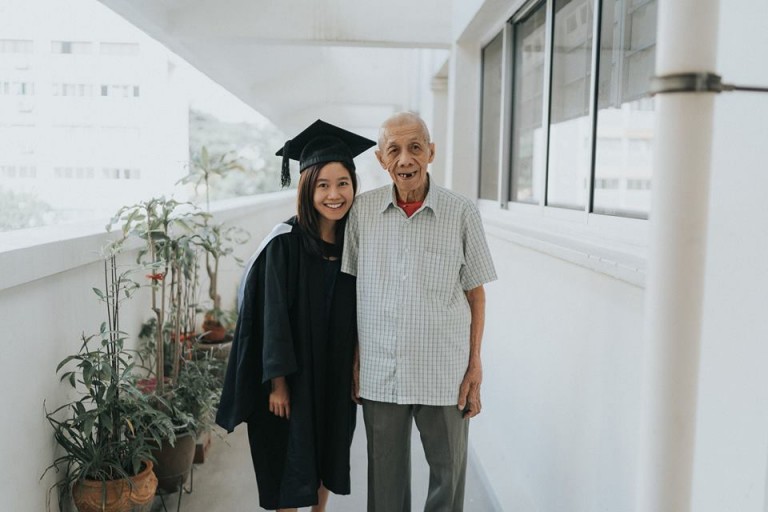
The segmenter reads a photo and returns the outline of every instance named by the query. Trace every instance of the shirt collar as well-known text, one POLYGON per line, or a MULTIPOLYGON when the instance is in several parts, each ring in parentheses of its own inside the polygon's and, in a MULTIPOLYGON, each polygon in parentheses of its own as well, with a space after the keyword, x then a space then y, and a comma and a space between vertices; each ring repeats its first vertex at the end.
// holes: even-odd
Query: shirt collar
MULTIPOLYGON (((436 194, 433 192, 434 186, 431 182, 431 177, 428 173, 429 187, 421 208, 420 211, 429 208, 437 217, 436 202, 436 194)), ((390 186, 390 193, 384 196, 381 205, 380 212, 382 213, 390 207, 397 208, 397 202, 396 189, 394 183, 390 186)))

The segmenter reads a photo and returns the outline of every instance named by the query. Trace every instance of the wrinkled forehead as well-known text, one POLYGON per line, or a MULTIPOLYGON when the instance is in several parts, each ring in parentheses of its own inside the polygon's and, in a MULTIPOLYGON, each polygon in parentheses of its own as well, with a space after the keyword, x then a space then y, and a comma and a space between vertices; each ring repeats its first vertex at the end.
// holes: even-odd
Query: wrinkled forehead
POLYGON ((379 139, 379 143, 382 147, 393 144, 405 144, 413 142, 419 142, 425 144, 429 143, 429 136, 423 124, 415 120, 410 120, 409 119, 392 121, 382 126, 379 139))

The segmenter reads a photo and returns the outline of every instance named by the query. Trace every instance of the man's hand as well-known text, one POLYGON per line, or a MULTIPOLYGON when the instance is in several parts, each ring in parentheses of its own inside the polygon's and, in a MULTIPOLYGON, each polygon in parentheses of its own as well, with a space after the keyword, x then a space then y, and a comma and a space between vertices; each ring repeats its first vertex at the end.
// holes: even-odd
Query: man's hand
POLYGON ((359 352, 359 346, 355 346, 352 369, 352 380, 351 397, 352 401, 359 405, 361 404, 359 392, 360 365, 359 352))
POLYGON ((482 366, 480 356, 480 349, 485 317, 485 294, 484 289, 481 285, 475 288, 465 291, 466 296, 470 309, 471 319, 469 345, 469 363, 459 390, 458 408, 462 411, 465 418, 471 418, 479 414, 482 408, 480 398, 480 387, 482 380, 482 366))
POLYGON ((471 359, 462 382, 460 386, 458 404, 458 409, 462 411, 465 418, 471 418, 477 416, 481 411, 482 406, 480 396, 480 390, 482 379, 482 366, 479 360, 471 359))
POLYGON ((290 419, 290 399, 289 388, 285 377, 277 377, 271 380, 272 390, 269 396, 269 408, 270 412, 279 417, 290 419))

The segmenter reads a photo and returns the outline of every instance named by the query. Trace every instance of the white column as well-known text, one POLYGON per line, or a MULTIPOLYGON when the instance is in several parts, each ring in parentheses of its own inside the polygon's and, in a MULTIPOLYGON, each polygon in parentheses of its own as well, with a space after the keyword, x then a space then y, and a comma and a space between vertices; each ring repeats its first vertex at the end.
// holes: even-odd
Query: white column
MULTIPOLYGON (((651 234, 646 296, 646 343, 639 475, 636 512, 686 512, 691 510, 691 493, 696 425, 697 395, 703 297, 714 93, 670 93, 657 95, 653 196, 651 211, 651 234)), ((658 7, 657 75, 690 72, 715 72, 716 59, 718 0, 659 0, 658 7)))
POLYGON ((477 189, 479 166, 479 151, 480 87, 481 76, 480 71, 480 46, 468 43, 455 43, 452 48, 448 83, 448 129, 446 142, 445 183, 447 187, 474 200, 477 196, 477 189))
POLYGON ((430 166, 430 172, 432 177, 438 185, 446 186, 445 170, 446 166, 447 150, 448 99, 448 78, 443 76, 435 76, 432 80, 431 85, 431 89, 433 97, 433 113, 431 131, 432 140, 436 145, 436 158, 430 166))

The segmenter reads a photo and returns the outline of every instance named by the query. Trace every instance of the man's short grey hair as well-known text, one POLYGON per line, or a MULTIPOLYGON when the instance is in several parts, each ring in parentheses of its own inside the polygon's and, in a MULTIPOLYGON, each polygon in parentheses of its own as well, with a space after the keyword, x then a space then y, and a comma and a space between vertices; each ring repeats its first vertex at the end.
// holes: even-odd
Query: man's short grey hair
POLYGON ((422 118, 417 113, 407 112, 399 112, 392 115, 383 122, 379 130, 378 143, 378 147, 382 149, 386 139, 387 131, 390 126, 411 123, 416 123, 420 125, 423 134, 427 143, 431 143, 431 138, 428 127, 422 118))

